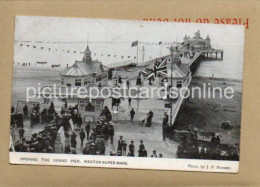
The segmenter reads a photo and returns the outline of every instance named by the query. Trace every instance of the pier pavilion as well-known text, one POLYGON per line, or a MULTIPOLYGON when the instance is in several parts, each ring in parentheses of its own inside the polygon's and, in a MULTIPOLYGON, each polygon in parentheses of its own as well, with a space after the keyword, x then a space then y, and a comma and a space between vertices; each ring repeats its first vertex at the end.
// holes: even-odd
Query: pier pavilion
POLYGON ((108 81, 108 68, 107 68, 100 62, 96 60, 92 60, 91 56, 91 52, 89 48, 89 46, 88 45, 85 51, 84 50, 84 55, 82 61, 76 61, 72 66, 68 68, 64 71, 60 73, 61 77, 61 84, 62 86, 73 87, 88 86, 91 84, 93 84, 97 86, 102 86, 107 85, 108 81))

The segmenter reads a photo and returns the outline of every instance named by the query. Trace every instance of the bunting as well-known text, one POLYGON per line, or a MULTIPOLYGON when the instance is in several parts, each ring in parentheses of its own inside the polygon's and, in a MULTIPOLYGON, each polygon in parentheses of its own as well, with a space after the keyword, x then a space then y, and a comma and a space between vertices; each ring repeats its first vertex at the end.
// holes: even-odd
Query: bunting
MULTIPOLYGON (((77 54, 84 54, 84 52, 75 50, 70 50, 53 48, 48 46, 48 47, 26 44, 21 43, 21 41, 14 41, 20 43, 16 43, 21 47, 26 46, 27 48, 31 47, 36 50, 38 47, 40 50, 44 50, 46 48, 49 52, 53 51, 52 52, 56 51, 57 52, 61 51, 66 53, 77 54)), ((117 57, 123 60, 124 59, 129 59, 131 58, 135 60, 137 59, 137 56, 112 54, 103 54, 93 53, 93 56, 97 56, 112 58, 112 57, 115 58, 117 57)), ((176 45, 176 42, 164 42, 160 41, 156 43, 154 42, 143 42, 135 41, 131 43, 131 47, 134 47, 138 45, 138 44, 149 45, 171 45, 175 43, 176 45)), ((62 42, 49 42, 35 41, 35 43, 50 43, 55 44, 60 43, 62 42)), ((117 43, 119 42, 109 42, 109 44, 112 44, 117 43)), ((183 43, 178 43, 181 45, 186 45, 183 43)), ((151 55, 150 57, 149 55, 149 59, 152 59, 151 55)), ((25 42, 31 42, 29 41, 22 41, 25 42)), ((80 42, 83 43, 85 42, 80 42)), ((75 43, 77 43, 76 41, 75 43)))

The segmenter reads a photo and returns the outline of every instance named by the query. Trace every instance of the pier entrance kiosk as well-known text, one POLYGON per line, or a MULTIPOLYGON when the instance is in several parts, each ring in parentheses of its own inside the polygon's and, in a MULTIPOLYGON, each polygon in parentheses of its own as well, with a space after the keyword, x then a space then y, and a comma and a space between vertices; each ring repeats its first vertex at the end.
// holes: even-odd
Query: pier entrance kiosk
POLYGON ((84 99, 80 99, 79 97, 78 102, 78 110, 80 115, 81 113, 81 116, 84 122, 93 122, 97 121, 102 111, 104 103, 104 99, 100 98, 92 99, 91 100, 88 98, 84 99))

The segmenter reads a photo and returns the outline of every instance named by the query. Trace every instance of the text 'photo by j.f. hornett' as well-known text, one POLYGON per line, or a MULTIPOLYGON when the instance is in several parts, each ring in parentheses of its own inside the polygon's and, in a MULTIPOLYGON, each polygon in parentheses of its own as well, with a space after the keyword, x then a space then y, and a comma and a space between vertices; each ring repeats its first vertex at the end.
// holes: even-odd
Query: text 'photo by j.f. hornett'
POLYGON ((146 169, 221 172, 238 173, 239 167, 243 61, 244 51, 244 27, 231 25, 149 22, 141 21, 98 19, 43 17, 16 16, 15 24, 12 99, 10 129, 10 164, 50 165, 146 169))

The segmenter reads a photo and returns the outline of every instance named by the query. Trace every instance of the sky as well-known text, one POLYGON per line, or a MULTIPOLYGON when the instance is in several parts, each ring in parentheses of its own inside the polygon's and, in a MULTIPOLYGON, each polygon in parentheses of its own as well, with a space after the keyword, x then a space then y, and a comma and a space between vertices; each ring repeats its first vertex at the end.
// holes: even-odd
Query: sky
MULTIPOLYGON (((190 35, 192 38, 198 29, 204 39, 209 34, 213 48, 223 49, 230 52, 225 55, 226 59, 230 59, 227 66, 239 67, 241 72, 243 61, 244 31, 244 27, 239 25, 226 25, 206 24, 184 23, 162 22, 150 22, 140 21, 97 19, 75 18, 43 17, 17 16, 15 23, 15 48, 14 62, 30 62, 33 64, 38 61, 47 61, 49 65, 54 64, 61 64, 61 66, 72 65, 77 60, 81 60, 83 54, 79 53, 84 51, 88 42, 92 54, 92 58, 99 60, 104 64, 125 60, 133 59, 137 54, 137 47, 131 47, 131 43, 137 40, 141 42, 145 42, 158 44, 160 42, 182 42, 185 34, 190 35), (29 43, 24 43, 20 47, 21 41, 32 41, 29 43), (71 43, 46 43, 47 42, 73 42, 71 43), (36 41, 41 41, 45 43, 35 43, 36 41), (111 42, 109 43, 94 43, 96 42, 111 42)), ((147 45, 139 44, 138 51, 139 62, 158 57, 161 55, 161 46, 157 45, 147 45)), ((162 50, 162 55, 169 54, 168 46, 163 45, 162 50)))

